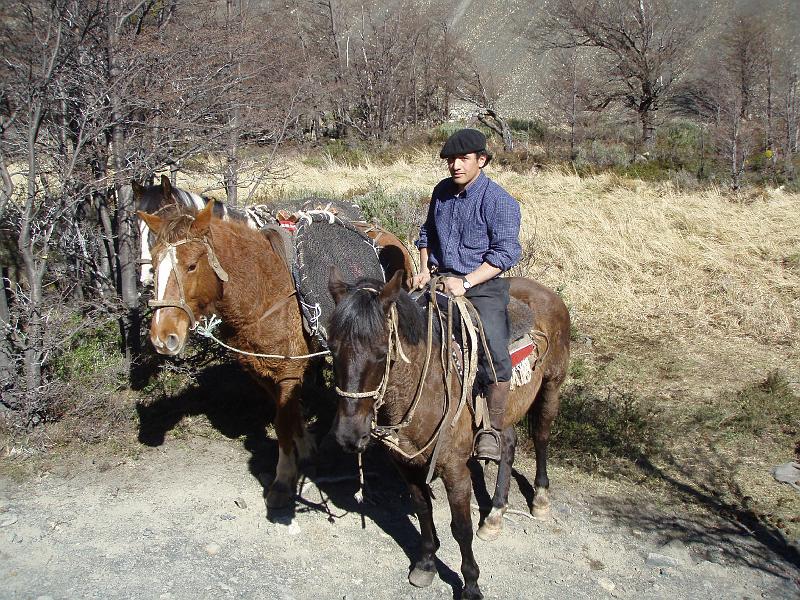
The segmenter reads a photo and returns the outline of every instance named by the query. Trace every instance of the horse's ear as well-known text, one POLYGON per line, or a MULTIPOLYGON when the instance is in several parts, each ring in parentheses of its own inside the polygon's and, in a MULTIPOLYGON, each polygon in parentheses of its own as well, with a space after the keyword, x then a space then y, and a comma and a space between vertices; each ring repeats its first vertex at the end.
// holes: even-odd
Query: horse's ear
POLYGON ((171 201, 172 195, 172 185, 169 177, 165 175, 161 175, 161 182, 162 192, 164 200, 171 201))
POLYGON ((143 186, 135 180, 131 180, 131 185, 133 192, 134 198, 136 199, 140 198, 144 190, 143 186))
POLYGON ((328 286, 329 291, 336 305, 338 304, 342 297, 349 291, 348 286, 344 279, 343 275, 336 265, 332 265, 330 270, 328 286))
POLYGON ((147 213, 143 211, 137 211, 137 215, 144 221, 149 229, 157 236, 163 224, 162 220, 159 216, 147 213))
POLYGON ((393 276, 384 286, 379 295, 384 311, 388 311, 389 307, 396 301, 399 296, 400 292, 403 288, 403 281, 405 277, 405 269, 398 269, 393 276))
POLYGON ((206 205, 197 215, 191 226, 191 231, 198 236, 204 236, 209 230, 211 218, 213 214, 215 201, 213 199, 209 199, 209 201, 206 205))

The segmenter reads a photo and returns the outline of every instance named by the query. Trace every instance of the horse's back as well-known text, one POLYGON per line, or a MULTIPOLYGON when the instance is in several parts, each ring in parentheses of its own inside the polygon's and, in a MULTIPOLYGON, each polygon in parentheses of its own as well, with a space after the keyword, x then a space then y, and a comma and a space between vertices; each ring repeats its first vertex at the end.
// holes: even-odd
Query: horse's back
POLYGON ((522 277, 511 277, 509 280, 511 296, 526 303, 533 310, 534 318, 532 328, 542 331, 547 335, 550 346, 548 350, 548 357, 543 365, 545 370, 545 379, 552 378, 560 379, 565 378, 569 354, 570 316, 568 310, 562 299, 551 289, 531 279, 522 277))

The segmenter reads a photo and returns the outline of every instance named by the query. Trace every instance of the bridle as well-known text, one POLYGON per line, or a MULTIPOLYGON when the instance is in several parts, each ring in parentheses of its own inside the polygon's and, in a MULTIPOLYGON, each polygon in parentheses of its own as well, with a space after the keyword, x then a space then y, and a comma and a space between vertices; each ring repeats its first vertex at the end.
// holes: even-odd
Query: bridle
POLYGON ((201 243, 205 246, 208 262, 214 272, 222 282, 227 282, 229 278, 227 272, 223 269, 207 236, 201 238, 185 238, 178 241, 166 244, 158 255, 158 269, 154 269, 154 289, 159 291, 159 275, 161 263, 166 257, 171 261, 170 272, 174 274, 178 286, 179 296, 177 300, 150 300, 147 305, 156 309, 167 307, 174 307, 183 310, 190 319, 190 330, 194 330, 197 326, 197 321, 191 308, 186 301, 183 278, 177 266, 177 260, 176 247, 193 242, 201 243))
MULTIPOLYGON (((388 387, 392 362, 399 359, 408 364, 411 362, 403 350, 399 330, 399 323, 396 305, 392 303, 387 317, 388 325, 388 346, 385 369, 381 381, 373 391, 349 392, 335 386, 335 391, 342 397, 357 399, 366 398, 375 398, 371 420, 371 435, 399 452, 408 458, 412 458, 423 452, 438 436, 439 426, 430 443, 413 455, 409 455, 399 448, 399 444, 395 439, 399 431, 409 425, 412 419, 423 392, 432 353, 433 335, 433 311, 431 306, 428 313, 426 356, 414 399, 402 420, 398 423, 389 425, 378 425, 378 412, 384 403, 384 396, 388 387)), ((366 291, 377 295, 379 291, 372 288, 360 288, 356 291, 366 291)))
MULTIPOLYGON (((386 357, 386 364, 383 376, 377 388, 371 391, 357 392, 348 392, 335 385, 335 390, 340 396, 357 399, 366 398, 374 398, 375 401, 373 410, 375 414, 373 424, 376 420, 377 412, 384 402, 383 398, 388 387, 391 362, 399 357, 404 363, 411 363, 403 350, 400 338, 398 323, 398 316, 395 304, 393 303, 390 308, 388 319, 388 349, 386 357)), ((379 292, 373 288, 360 288, 356 291, 366 291, 377 295, 379 292)))

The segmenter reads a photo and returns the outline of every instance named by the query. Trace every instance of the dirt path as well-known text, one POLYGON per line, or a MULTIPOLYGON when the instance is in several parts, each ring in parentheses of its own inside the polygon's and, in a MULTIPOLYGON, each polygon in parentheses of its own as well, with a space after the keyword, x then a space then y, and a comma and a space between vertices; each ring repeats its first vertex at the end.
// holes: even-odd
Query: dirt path
MULTIPOLYGON (((416 519, 408 515, 409 503, 395 476, 376 458, 367 463, 372 503, 366 506, 365 530, 353 498, 354 482, 305 485, 295 516, 280 523, 268 521, 261 484, 252 474, 252 455, 238 440, 194 438, 187 441, 171 439, 154 448, 143 447, 137 457, 95 456, 50 465, 50 469, 21 484, 0 473, 0 597, 9 599, 118 598, 174 600, 215 598, 338 599, 454 598, 460 586, 459 553, 449 533, 449 516, 441 483, 435 483, 435 517, 441 542, 439 576, 428 589, 413 589, 405 579, 416 539, 416 519)), ((743 530, 723 520, 709 522, 698 516, 677 516, 647 504, 618 502, 564 470, 553 469, 553 519, 542 522, 512 514, 503 537, 492 544, 475 540, 475 553, 482 571, 480 582, 486 598, 709 598, 798 598, 800 573, 743 530)), ((533 465, 522 463, 517 483, 512 485, 511 508, 525 509, 533 465)), ((352 462, 339 468, 340 473, 355 473, 352 462)))

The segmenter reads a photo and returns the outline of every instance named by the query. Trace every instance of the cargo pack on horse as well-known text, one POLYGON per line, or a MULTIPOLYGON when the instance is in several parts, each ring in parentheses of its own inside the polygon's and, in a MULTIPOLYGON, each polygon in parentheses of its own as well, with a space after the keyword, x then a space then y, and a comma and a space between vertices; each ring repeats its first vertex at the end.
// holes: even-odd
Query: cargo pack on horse
MULTIPOLYGON (((162 175, 159 185, 145 186, 132 180, 132 187, 137 211, 155 214, 173 207, 201 210, 209 202, 210 198, 171 185, 169 177, 162 175)), ((413 274, 414 265, 407 248, 398 237, 377 225, 366 222, 361 215, 357 205, 348 206, 348 213, 355 211, 355 218, 350 218, 350 214, 344 215, 363 233, 374 240, 379 249, 379 258, 385 272, 390 276, 400 269, 404 269, 409 277, 413 274)), ((253 229, 260 229, 270 224, 278 223, 278 211, 266 205, 254 205, 239 209, 215 201, 213 210, 215 216, 223 220, 232 220, 244 222, 253 229)), ((139 219, 140 241, 140 283, 146 286, 152 283, 153 271, 151 264, 152 259, 150 248, 155 242, 154 236, 143 219, 139 219)), ((338 203, 327 199, 312 198, 302 202, 302 209, 307 210, 315 208, 331 208, 335 213, 338 203)))
MULTIPOLYGON (((442 327, 434 316, 435 302, 429 303, 427 311, 402 290, 400 273, 385 284, 363 280, 349 285, 334 269, 328 285, 336 304, 329 327, 329 343, 334 359, 335 381, 340 400, 332 432, 344 449, 361 453, 373 437, 384 443, 409 487, 419 519, 422 538, 419 557, 413 564, 408 580, 417 587, 431 584, 435 571, 435 553, 440 545, 434 527, 428 482, 431 476, 442 477, 452 515, 451 530, 462 551, 463 599, 483 598, 477 583, 479 570, 472 551, 471 480, 467 462, 473 452, 473 413, 462 401, 472 396, 471 385, 462 396, 461 375, 449 370, 454 347, 443 343, 442 327)), ((527 321, 524 328, 537 339, 536 350, 528 359, 528 373, 511 392, 502 429, 501 457, 491 511, 477 534, 484 540, 498 537, 506 508, 516 442, 515 424, 530 412, 533 422, 536 459, 535 495, 531 512, 540 518, 549 512, 547 464, 547 448, 551 424, 558 411, 560 387, 566 377, 569 351, 569 315, 563 302, 554 292, 526 278, 510 278, 510 296, 526 306, 527 321)))
POLYGON ((158 353, 174 356, 182 351, 199 318, 215 314, 222 319, 221 334, 227 343, 241 351, 236 356, 274 402, 276 409, 275 426, 278 439, 279 455, 275 478, 267 493, 267 505, 274 508, 290 505, 294 498, 298 462, 311 457, 313 440, 305 428, 301 414, 300 399, 301 382, 311 363, 306 356, 316 351, 315 341, 304 330, 296 293, 281 234, 275 229, 257 231, 241 221, 225 221, 212 217, 214 205, 213 200, 197 214, 176 213, 163 217, 146 213, 138 213, 157 237, 153 248, 155 279, 155 309, 150 330, 150 339, 158 353), (255 354, 264 354, 299 358, 266 358, 255 354))

